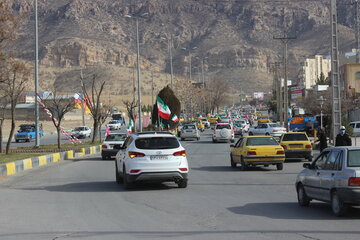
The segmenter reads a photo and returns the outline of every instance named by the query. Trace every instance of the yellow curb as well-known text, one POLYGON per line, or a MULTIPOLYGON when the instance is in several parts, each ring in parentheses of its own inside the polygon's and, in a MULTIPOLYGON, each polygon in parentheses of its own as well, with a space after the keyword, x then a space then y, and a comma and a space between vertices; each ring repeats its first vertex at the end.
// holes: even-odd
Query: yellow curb
POLYGON ((30 159, 24 159, 23 161, 24 171, 27 170, 32 169, 32 159, 28 158, 30 159))
POLYGON ((12 163, 7 163, 6 166, 7 170, 7 174, 8 176, 13 175, 16 173, 16 167, 15 162, 10 162, 12 163))
POLYGON ((54 153, 53 156, 53 162, 59 162, 60 160, 60 156, 61 158, 60 153, 54 153))
POLYGON ((39 166, 42 166, 47 164, 46 156, 40 156, 38 157, 39 161, 39 166))

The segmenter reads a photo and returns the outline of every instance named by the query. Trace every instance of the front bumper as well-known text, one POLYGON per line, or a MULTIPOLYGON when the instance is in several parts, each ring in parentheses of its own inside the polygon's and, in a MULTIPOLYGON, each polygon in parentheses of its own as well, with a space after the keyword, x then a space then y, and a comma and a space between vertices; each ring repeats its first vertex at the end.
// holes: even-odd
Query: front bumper
POLYGON ((337 191, 341 200, 345 203, 355 205, 360 205, 360 187, 350 187, 346 188, 338 188, 337 191))
POLYGON ((150 182, 176 182, 180 180, 187 180, 188 178, 188 173, 184 173, 173 171, 175 172, 145 172, 135 175, 127 175, 127 178, 128 182, 139 182, 143 181, 150 182))
POLYGON ((308 159, 312 158, 312 151, 306 150, 285 150, 285 156, 287 159, 290 158, 304 158, 308 159))

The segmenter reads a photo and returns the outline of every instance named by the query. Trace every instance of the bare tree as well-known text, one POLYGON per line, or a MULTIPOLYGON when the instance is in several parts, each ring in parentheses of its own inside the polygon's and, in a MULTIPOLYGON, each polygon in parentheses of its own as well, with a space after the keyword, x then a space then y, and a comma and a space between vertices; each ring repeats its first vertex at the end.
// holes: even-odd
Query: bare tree
POLYGON ((45 99, 42 99, 43 104, 44 104, 46 109, 51 113, 51 119, 57 131, 57 141, 58 149, 61 149, 61 143, 60 139, 62 127, 61 129, 61 123, 66 113, 67 113, 71 111, 75 108, 75 102, 74 97, 69 98, 68 96, 59 95, 56 90, 54 90, 52 95, 45 99))
POLYGON ((15 116, 16 106, 19 98, 26 88, 28 84, 29 80, 30 73, 27 67, 24 62, 13 59, 8 60, 6 68, 3 72, 2 79, 2 84, 1 88, 6 89, 6 91, 4 95, 6 100, 10 105, 11 123, 10 135, 9 136, 6 147, 6 154, 9 154, 11 140, 13 136, 15 128, 15 116))
POLYGON ((208 85, 209 92, 211 96, 211 107, 212 113, 215 109, 218 111, 220 106, 221 106, 225 103, 226 97, 226 95, 229 89, 229 85, 221 79, 220 78, 216 78, 211 81, 210 82, 208 85))
POLYGON ((137 101, 134 99, 130 101, 128 100, 123 101, 124 104, 126 108, 127 113, 130 119, 134 120, 135 118, 135 110, 137 106, 137 101))
POLYGON ((90 89, 89 90, 84 82, 84 78, 82 76, 80 77, 83 95, 84 95, 84 100, 88 108, 93 119, 93 128, 94 134, 93 134, 91 143, 94 143, 97 135, 97 130, 99 126, 101 118, 102 118, 101 109, 102 108, 101 103, 101 96, 103 92, 106 82, 107 81, 99 82, 97 81, 97 77, 95 74, 92 76, 92 80, 90 85, 90 89))
MULTIPOLYGON (((3 143, 2 145, 3 139, 3 125, 5 118, 5 114, 6 104, 7 106, 5 99, 5 97, 1 97, 3 98, 0 98, 0 153, 2 153, 3 149, 3 143)), ((1 87, 1 83, 0 85, 1 87)))
POLYGON ((102 141, 101 134, 101 128, 102 126, 110 115, 111 115, 111 113, 112 105, 111 107, 109 103, 108 105, 103 105, 101 109, 100 110, 99 124, 98 126, 99 138, 100 142, 102 141))

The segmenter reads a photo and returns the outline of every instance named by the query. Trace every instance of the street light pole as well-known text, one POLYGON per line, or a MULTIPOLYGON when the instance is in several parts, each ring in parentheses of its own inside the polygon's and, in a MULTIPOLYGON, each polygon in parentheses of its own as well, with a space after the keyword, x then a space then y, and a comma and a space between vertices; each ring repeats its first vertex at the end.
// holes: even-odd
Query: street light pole
POLYGON ((170 67, 171 79, 171 83, 170 85, 172 90, 173 88, 173 60, 172 49, 173 45, 172 43, 173 41, 172 34, 170 39, 168 39, 168 44, 170 59, 170 67))
POLYGON ((136 32, 137 50, 137 69, 138 87, 138 110, 139 128, 139 132, 142 132, 142 110, 141 95, 141 91, 140 72, 140 56, 139 37, 139 22, 137 16, 136 19, 136 32))
POLYGON ((35 94, 35 142, 35 146, 37 149, 40 145, 39 125, 39 105, 38 101, 39 87, 38 81, 39 73, 39 69, 38 50, 38 4, 37 0, 34 0, 35 14, 35 94))

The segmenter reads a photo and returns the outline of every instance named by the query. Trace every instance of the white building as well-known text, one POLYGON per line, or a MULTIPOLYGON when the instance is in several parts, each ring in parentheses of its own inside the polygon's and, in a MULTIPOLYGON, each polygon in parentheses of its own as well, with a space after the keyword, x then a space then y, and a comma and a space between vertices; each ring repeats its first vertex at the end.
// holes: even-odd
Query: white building
POLYGON ((331 72, 331 62, 330 58, 328 59, 323 56, 319 55, 315 55, 315 58, 310 59, 308 58, 305 60, 303 68, 302 75, 303 84, 306 89, 309 89, 316 84, 316 80, 319 78, 321 73, 323 73, 325 77, 329 77, 329 72, 331 72))

